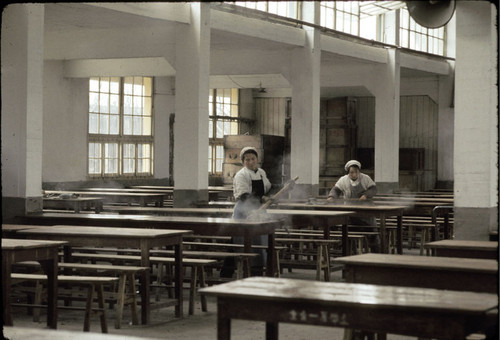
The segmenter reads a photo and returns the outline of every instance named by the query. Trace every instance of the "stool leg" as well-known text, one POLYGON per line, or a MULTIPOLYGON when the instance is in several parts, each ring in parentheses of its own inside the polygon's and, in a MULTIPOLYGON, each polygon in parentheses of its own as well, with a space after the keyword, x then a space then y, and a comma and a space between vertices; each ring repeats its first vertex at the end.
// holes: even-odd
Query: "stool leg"
POLYGON ((193 315, 194 313, 194 308, 195 290, 197 278, 197 271, 196 266, 192 266, 191 269, 190 292, 189 290, 189 315, 193 315))
MULTIPOLYGON (((43 285, 40 281, 37 280, 35 286, 35 292, 34 303, 35 305, 39 305, 42 303, 43 285)), ((33 310, 33 321, 35 322, 39 322, 41 309, 40 307, 34 307, 33 310)))
POLYGON ((94 293, 94 285, 90 284, 88 287, 86 303, 86 306, 84 320, 84 326, 83 331, 85 332, 89 332, 90 330, 90 316, 92 308, 93 297, 94 293))
POLYGON ((237 257, 236 260, 236 279, 242 279, 244 275, 243 272, 244 272, 244 268, 243 258, 241 257, 237 257))
MULTIPOLYGON (((204 266, 200 266, 198 269, 199 271, 199 276, 198 274, 199 280, 198 278, 199 282, 200 288, 202 288, 206 287, 205 274, 205 270, 204 266)), ((207 300, 205 295, 201 295, 200 300, 201 300, 202 310, 203 312, 207 312, 208 311, 207 304, 207 300)))
POLYGON ((118 329, 122 326, 121 325, 123 314, 125 295, 126 278, 126 274, 125 273, 121 273, 120 275, 117 293, 117 303, 115 307, 115 316, 116 314, 115 323, 115 328, 118 329))
POLYGON ((139 321, 137 311, 136 287, 135 282, 135 276, 132 272, 128 277, 129 283, 129 293, 131 296, 131 303, 130 303, 132 318, 132 324, 134 325, 138 325, 139 321))
POLYGON ((316 272, 316 280, 320 281, 320 275, 322 267, 322 256, 321 245, 318 245, 317 254, 316 272))
POLYGON ((103 286, 104 285, 100 284, 95 287, 97 291, 98 302, 98 306, 100 310, 101 308, 100 315, 100 320, 102 333, 108 333, 108 331, 105 312, 105 306, 104 293, 103 286))
POLYGON ((331 281, 330 280, 330 269, 329 254, 328 245, 325 245, 321 248, 323 248, 324 256, 324 280, 327 282, 331 281))

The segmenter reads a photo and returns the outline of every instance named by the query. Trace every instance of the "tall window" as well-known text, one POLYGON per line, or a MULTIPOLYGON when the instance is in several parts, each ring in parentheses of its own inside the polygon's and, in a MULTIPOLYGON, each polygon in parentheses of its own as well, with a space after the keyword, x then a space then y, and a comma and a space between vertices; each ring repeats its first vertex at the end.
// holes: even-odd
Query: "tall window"
POLYGON ((416 50, 440 55, 444 55, 444 37, 445 33, 444 26, 436 29, 429 29, 421 26, 412 19, 407 9, 402 7, 400 10, 400 46, 416 50))
POLYGON ((223 141, 224 135, 235 135, 239 133, 239 90, 234 88, 232 89, 210 89, 209 96, 209 166, 208 170, 210 174, 222 174, 222 166, 224 159, 224 148, 223 141))
POLYGON ((297 1, 235 1, 237 2, 232 2, 233 4, 274 14, 286 17, 297 19, 298 17, 298 10, 297 1))
POLYGON ((153 176, 153 147, 152 82, 152 77, 94 77, 89 80, 88 171, 90 177, 128 177, 153 176))
POLYGON ((358 1, 321 1, 321 12, 320 25, 332 29, 354 35, 359 35, 359 24, 360 20, 359 9, 359 5, 358 1))

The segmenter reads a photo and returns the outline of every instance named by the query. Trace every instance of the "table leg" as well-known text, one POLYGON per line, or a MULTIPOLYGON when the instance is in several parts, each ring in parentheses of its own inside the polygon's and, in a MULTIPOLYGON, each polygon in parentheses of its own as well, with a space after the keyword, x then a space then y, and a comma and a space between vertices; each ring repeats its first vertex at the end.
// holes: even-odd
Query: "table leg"
POLYGON ((46 274, 48 279, 47 284, 47 301, 48 305, 47 310, 47 326, 56 330, 57 326, 57 283, 58 267, 57 250, 54 250, 54 256, 52 259, 44 260, 40 260, 39 262, 42 268, 46 274))
POLYGON ((279 324, 274 322, 266 322, 266 340, 278 340, 279 334, 279 324))
POLYGON ((397 253, 399 254, 403 254, 402 239, 402 215, 398 215, 400 216, 397 216, 397 241, 396 239, 397 247, 397 253))
POLYGON ((4 258, 2 262, 2 294, 4 311, 3 312, 3 321, 4 325, 9 326, 13 326, 13 322, 11 312, 10 298, 11 284, 11 263, 4 258))
POLYGON ((183 316, 183 298, 182 289, 183 281, 182 258, 182 243, 174 245, 175 251, 175 259, 176 263, 175 268, 175 296, 177 300, 177 304, 175 308, 175 316, 179 318, 183 316))
POLYGON ((268 242, 267 257, 266 276, 270 277, 274 277, 277 262, 275 248, 275 240, 274 233, 268 235, 268 242))
POLYGON ((217 339, 220 340, 229 340, 231 336, 231 320, 229 316, 227 316, 224 310, 225 307, 224 304, 219 302, 217 306, 218 313, 217 314, 217 339))
POLYGON ((347 222, 343 224, 342 225, 342 248, 343 256, 349 256, 351 255, 350 244, 348 238, 348 226, 347 222))
POLYGON ((387 254, 388 252, 387 242, 386 235, 386 225, 385 214, 381 214, 380 219, 380 230, 379 230, 381 242, 381 253, 387 254))
MULTIPOLYGON (((141 314, 142 324, 150 324, 150 270, 143 270, 141 277, 141 314)), ((150 247, 148 242, 141 241, 141 266, 145 267, 150 268, 149 251, 150 247)))

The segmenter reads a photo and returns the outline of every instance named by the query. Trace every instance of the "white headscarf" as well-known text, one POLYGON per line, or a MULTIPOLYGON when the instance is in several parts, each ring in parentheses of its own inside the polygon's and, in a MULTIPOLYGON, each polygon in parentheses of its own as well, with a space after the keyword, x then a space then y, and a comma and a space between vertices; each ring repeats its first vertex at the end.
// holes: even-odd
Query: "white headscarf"
POLYGON ((359 161, 353 160, 348 161, 345 165, 345 171, 348 172, 350 167, 354 165, 358 166, 359 169, 361 169, 361 163, 359 161))

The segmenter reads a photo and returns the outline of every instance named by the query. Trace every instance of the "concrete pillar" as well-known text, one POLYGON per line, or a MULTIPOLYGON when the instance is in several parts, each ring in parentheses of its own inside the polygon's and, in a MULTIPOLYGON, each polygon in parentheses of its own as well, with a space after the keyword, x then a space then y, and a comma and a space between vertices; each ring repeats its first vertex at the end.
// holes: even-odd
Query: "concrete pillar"
POLYGON ((194 205, 198 201, 208 201, 208 121, 209 72, 210 50, 210 3, 191 3, 191 23, 187 25, 180 25, 176 33, 176 80, 174 144, 174 207, 186 207, 194 205))
POLYGON ((1 77, 2 105, 1 109, 2 169, 2 213, 4 222, 8 222, 12 217, 30 212, 39 212, 43 209, 42 190, 42 136, 43 114, 43 84, 44 4, 9 4, 2 13, 1 50, 2 69, 1 77))
MULTIPOLYGON (((435 187, 445 189, 453 189, 453 179, 454 139, 454 73, 449 76, 439 76, 439 83, 438 117, 438 150, 437 155, 438 159, 437 170, 437 183, 435 187)), ((454 62, 450 61, 451 67, 454 68, 454 62)))
MULTIPOLYGON (((321 56, 320 31, 304 25, 306 36, 305 46, 295 49, 292 54, 291 71, 292 100, 291 131, 291 178, 299 176, 297 184, 291 193, 292 197, 303 197, 314 196, 318 195, 319 173, 319 146, 320 102, 320 60, 321 56)), ((320 16, 319 2, 309 2, 302 2, 303 20, 309 22, 319 24, 320 16)))
POLYGON ((378 77, 373 77, 377 83, 372 85, 373 91, 376 97, 375 110, 375 180, 377 187, 379 193, 384 193, 391 192, 399 188, 399 145, 400 111, 400 62, 399 51, 395 49, 388 49, 388 64, 379 66, 378 77))
POLYGON ((489 230, 498 230, 498 97, 497 76, 498 72, 497 51, 496 9, 494 4, 484 1, 458 1, 456 8, 456 56, 455 81, 454 185, 455 209, 454 214, 455 239, 488 240, 489 230))

